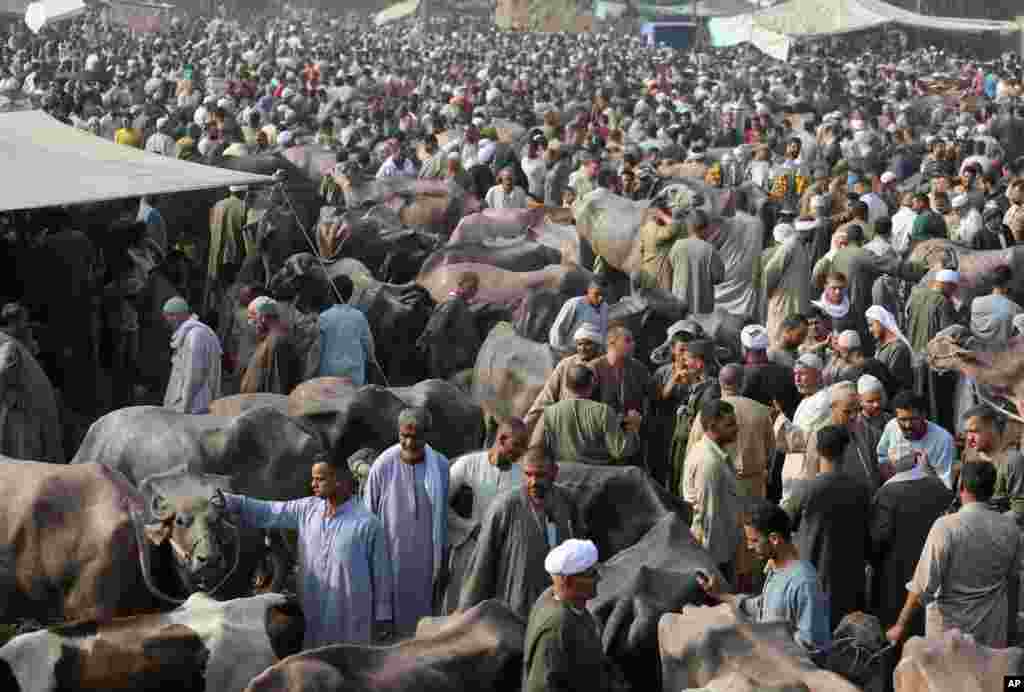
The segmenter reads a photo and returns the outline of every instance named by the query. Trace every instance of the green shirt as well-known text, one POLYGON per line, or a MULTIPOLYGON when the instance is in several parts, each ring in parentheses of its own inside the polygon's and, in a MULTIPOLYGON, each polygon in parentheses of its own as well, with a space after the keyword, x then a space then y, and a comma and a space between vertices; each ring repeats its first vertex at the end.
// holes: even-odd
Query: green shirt
POLYGON ((630 456, 639 448, 638 434, 624 432, 621 418, 609 405, 591 400, 569 399, 552 404, 545 409, 542 417, 544 446, 557 461, 566 461, 599 464, 622 463, 623 459, 630 456))
POLYGON ((523 692, 604 692, 609 689, 603 650, 598 627, 590 613, 585 610, 579 610, 567 603, 556 599, 553 591, 549 589, 539 597, 530 614, 525 640, 524 657, 523 692))

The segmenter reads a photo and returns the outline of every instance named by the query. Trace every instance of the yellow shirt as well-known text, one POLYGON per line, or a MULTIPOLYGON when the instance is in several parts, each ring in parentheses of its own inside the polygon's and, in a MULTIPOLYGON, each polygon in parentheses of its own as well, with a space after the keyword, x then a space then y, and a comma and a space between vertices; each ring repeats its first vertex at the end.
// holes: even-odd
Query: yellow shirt
POLYGON ((141 133, 134 129, 130 128, 121 128, 116 131, 115 136, 115 143, 130 146, 142 149, 142 137, 141 133))

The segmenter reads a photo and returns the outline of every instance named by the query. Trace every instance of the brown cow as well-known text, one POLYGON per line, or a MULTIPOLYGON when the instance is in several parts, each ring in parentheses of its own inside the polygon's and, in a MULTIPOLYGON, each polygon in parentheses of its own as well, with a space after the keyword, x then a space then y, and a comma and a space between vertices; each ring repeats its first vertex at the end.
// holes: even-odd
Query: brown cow
POLYGON ((985 692, 1008 689, 1003 683, 1004 676, 1024 674, 1024 649, 1015 647, 1004 649, 993 649, 976 644, 971 637, 953 629, 938 637, 913 637, 904 645, 902 657, 894 673, 895 692, 985 692))
POLYGON ((0 614, 6 622, 23 616, 45 621, 86 618, 105 620, 152 606, 152 600, 141 581, 133 525, 129 510, 133 506, 141 506, 142 498, 122 474, 95 463, 69 466, 0 457, 0 494, 5 499, 0 510, 0 585, 0 614))
POLYGON ((812 692, 854 692, 858 689, 836 674, 819 669, 804 656, 801 648, 795 643, 788 623, 745 623, 738 620, 735 610, 728 603, 713 607, 686 606, 680 614, 666 614, 659 621, 658 635, 663 673, 663 691, 676 692, 682 689, 712 686, 716 689, 725 689, 725 678, 745 683, 738 686, 728 685, 729 690, 744 689, 746 684, 760 689, 768 687, 797 687, 802 685, 812 692))
POLYGON ((392 647, 372 647, 352 645, 329 646, 291 656, 254 678, 245 692, 339 692, 344 689, 380 692, 411 692, 415 690, 430 690, 434 692, 458 692, 481 690, 492 692, 517 692, 521 689, 522 660, 526 623, 501 602, 489 599, 463 613, 442 619, 421 621, 415 637, 392 647))

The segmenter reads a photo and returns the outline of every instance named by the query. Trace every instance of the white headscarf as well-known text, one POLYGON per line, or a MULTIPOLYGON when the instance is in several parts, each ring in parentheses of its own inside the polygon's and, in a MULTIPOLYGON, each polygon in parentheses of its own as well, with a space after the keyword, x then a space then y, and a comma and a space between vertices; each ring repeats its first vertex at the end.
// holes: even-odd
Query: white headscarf
POLYGON ((791 238, 795 236, 796 232, 795 228, 790 224, 786 223, 782 223, 775 226, 773 230, 773 237, 776 243, 781 245, 791 238))
POLYGON ((884 307, 877 305, 872 305, 865 313, 866 319, 870 321, 877 321, 888 331, 893 333, 913 351, 911 344, 899 328, 893 315, 884 307))
POLYGON ((857 391, 859 395, 862 395, 877 391, 885 393, 885 390, 883 384, 877 377, 869 374, 863 374, 857 381, 857 391))

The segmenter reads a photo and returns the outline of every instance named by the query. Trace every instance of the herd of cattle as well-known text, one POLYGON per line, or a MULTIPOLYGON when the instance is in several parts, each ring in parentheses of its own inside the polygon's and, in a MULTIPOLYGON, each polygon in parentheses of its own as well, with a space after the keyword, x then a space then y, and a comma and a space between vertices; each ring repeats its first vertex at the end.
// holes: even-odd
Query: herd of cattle
MULTIPOLYGON (((415 638, 387 648, 341 645, 301 653, 303 617, 294 600, 282 596, 293 559, 286 536, 234 526, 217 499, 219 489, 280 501, 306 496, 311 465, 328 455, 369 462, 394 442, 398 413, 408 405, 427 408, 434 423, 426 441, 451 458, 480 448, 489 416, 524 415, 557 362, 545 341, 555 314, 566 299, 584 293, 595 254, 604 258, 614 287, 608 292, 612 319, 634 327, 638 357, 646 361, 669 325, 687 314, 687 306, 663 291, 630 286, 629 276, 639 267, 641 228, 660 221, 647 201, 634 202, 610 195, 589 197, 572 222, 561 209, 478 210, 479 202, 444 185, 394 179, 360 184, 340 180, 349 198, 371 202, 366 210, 343 212, 327 208, 314 226, 302 192, 289 189, 295 209, 265 226, 269 265, 283 267, 267 281, 274 296, 297 303, 335 274, 348 274, 357 288, 350 302, 366 312, 379 348, 379 383, 358 388, 324 377, 303 383, 289 395, 238 395, 215 401, 209 415, 184 415, 153 406, 115 410, 93 423, 69 465, 0 459, 0 622, 70 623, 19 635, 0 648, 0 690, 39 692, 98 690, 339 691, 520 689, 525 622, 498 602, 488 601, 467 612, 423 622, 415 638), (425 378, 415 343, 435 304, 445 299, 459 273, 474 270, 482 280, 474 311, 484 340, 467 387, 425 378)), ((727 608, 707 608, 695 572, 717 570, 710 557, 690 539, 688 508, 639 469, 566 464, 559 475, 601 552, 601 580, 591 609, 602 627, 605 652, 618 664, 626 689, 676 692, 685 688, 740 689, 802 685, 814 690, 850 689, 850 681, 812 667, 792 651, 780 626, 739 623, 727 608)), ((939 641, 911 641, 896 672, 897 690, 990 689, 997 676, 1022 670, 1019 650, 989 651, 953 636, 939 641)), ((751 188, 717 190, 693 180, 678 180, 674 200, 705 207, 715 221, 711 242, 763 245, 772 209, 764 194, 751 188)), ((984 276, 995 262, 1014 262, 1013 254, 971 253, 930 245, 919 256, 935 264, 955 261, 970 291, 984 291, 984 276)), ((739 332, 751 315, 720 310, 696 318, 726 358, 738 354, 739 332)), ((159 306, 176 288, 160 276, 151 290, 152 314, 141 321, 155 330, 159 306)), ((743 266, 730 266, 724 291, 749 280, 743 266)), ((148 352, 166 369, 166 331, 148 352)))

